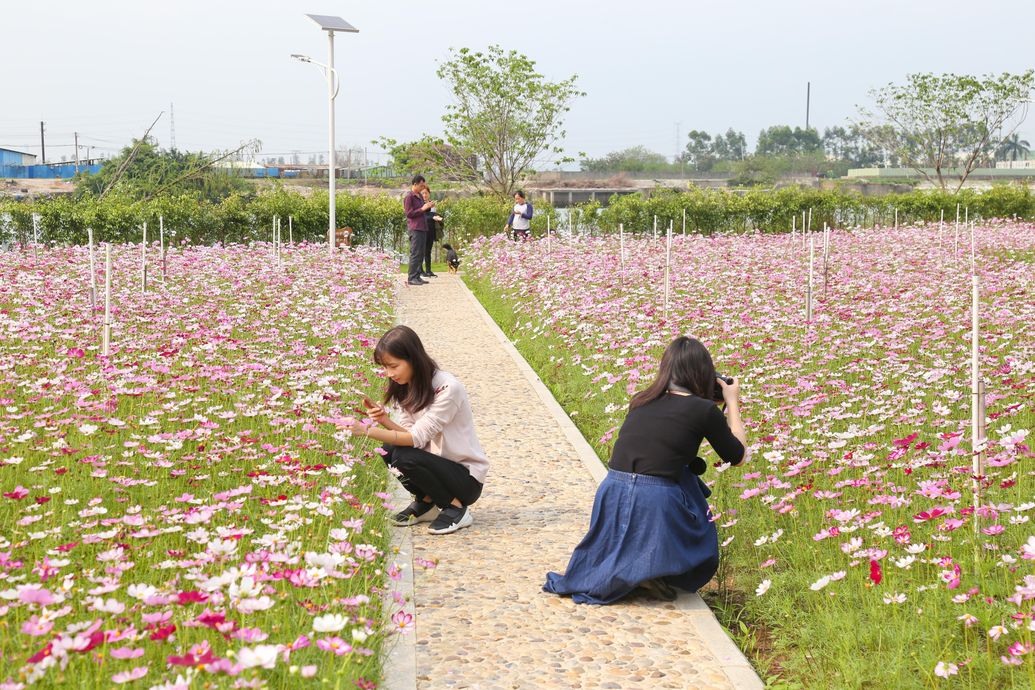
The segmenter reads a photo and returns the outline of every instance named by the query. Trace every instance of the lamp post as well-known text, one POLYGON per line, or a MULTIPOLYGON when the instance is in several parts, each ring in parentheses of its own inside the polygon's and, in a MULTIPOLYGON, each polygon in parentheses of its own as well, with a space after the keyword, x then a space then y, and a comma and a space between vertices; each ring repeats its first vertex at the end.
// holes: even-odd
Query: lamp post
POLYGON ((328 141, 329 216, 328 225, 328 233, 329 253, 333 255, 336 242, 336 208, 335 189, 336 185, 335 144, 335 111, 334 102, 340 88, 340 80, 334 68, 334 32, 359 33, 357 29, 340 17, 308 14, 306 16, 328 34, 329 56, 327 65, 319 63, 304 55, 293 54, 292 57, 301 61, 314 64, 324 69, 328 84, 328 116, 329 120, 328 141))

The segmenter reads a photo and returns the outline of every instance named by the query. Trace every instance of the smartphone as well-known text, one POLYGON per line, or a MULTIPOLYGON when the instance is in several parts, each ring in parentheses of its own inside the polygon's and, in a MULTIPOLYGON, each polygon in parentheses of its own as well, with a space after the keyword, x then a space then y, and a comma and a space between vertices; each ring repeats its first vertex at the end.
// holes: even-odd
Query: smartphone
POLYGON ((376 403, 367 396, 363 396, 362 402, 365 407, 369 409, 376 407, 376 403))

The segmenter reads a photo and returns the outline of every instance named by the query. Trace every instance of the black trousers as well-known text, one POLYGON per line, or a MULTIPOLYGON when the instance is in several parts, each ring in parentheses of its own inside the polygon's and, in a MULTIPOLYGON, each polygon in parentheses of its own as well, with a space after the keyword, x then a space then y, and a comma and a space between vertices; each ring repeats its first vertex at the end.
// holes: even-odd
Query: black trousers
POLYGON ((447 508, 455 497, 466 507, 477 501, 481 494, 483 485, 472 477, 466 467, 458 463, 417 448, 384 444, 386 455, 382 456, 388 466, 400 471, 399 482, 420 501, 426 496, 430 496, 434 504, 440 508, 447 508))
POLYGON ((408 270, 408 281, 414 282, 421 280, 421 265, 424 258, 427 231, 409 230, 410 252, 408 270))
POLYGON ((429 228, 426 234, 426 241, 424 261, 424 272, 428 273, 432 273, 432 251, 436 236, 436 230, 429 228))

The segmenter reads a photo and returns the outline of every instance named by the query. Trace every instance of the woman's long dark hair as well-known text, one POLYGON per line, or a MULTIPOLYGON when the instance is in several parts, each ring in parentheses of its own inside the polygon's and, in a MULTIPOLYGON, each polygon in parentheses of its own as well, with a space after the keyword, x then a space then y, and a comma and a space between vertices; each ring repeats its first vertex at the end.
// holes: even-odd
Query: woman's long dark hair
POLYGON ((427 353, 418 335, 409 327, 401 325, 393 328, 384 334, 377 343, 373 355, 374 363, 384 366, 383 357, 386 353, 394 358, 407 361, 412 369, 412 376, 409 384, 401 385, 388 378, 384 398, 386 404, 396 402, 411 413, 422 410, 434 401, 434 392, 431 379, 438 368, 436 363, 427 353))
POLYGON ((629 409, 631 410, 655 400, 665 394, 671 383, 675 383, 701 398, 710 399, 716 384, 716 373, 712 359, 706 347, 698 339, 682 336, 677 338, 666 348, 659 365, 657 378, 649 387, 635 394, 630 401, 629 409))

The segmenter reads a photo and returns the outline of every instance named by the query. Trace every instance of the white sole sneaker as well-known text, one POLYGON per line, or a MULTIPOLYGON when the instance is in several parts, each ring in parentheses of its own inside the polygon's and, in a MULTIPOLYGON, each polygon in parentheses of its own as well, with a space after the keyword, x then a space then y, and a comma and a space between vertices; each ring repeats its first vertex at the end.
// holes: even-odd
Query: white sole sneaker
POLYGON ((448 534, 470 526, 473 522, 473 517, 469 508, 467 508, 458 521, 442 528, 436 529, 431 526, 428 527, 428 532, 432 534, 448 534))

